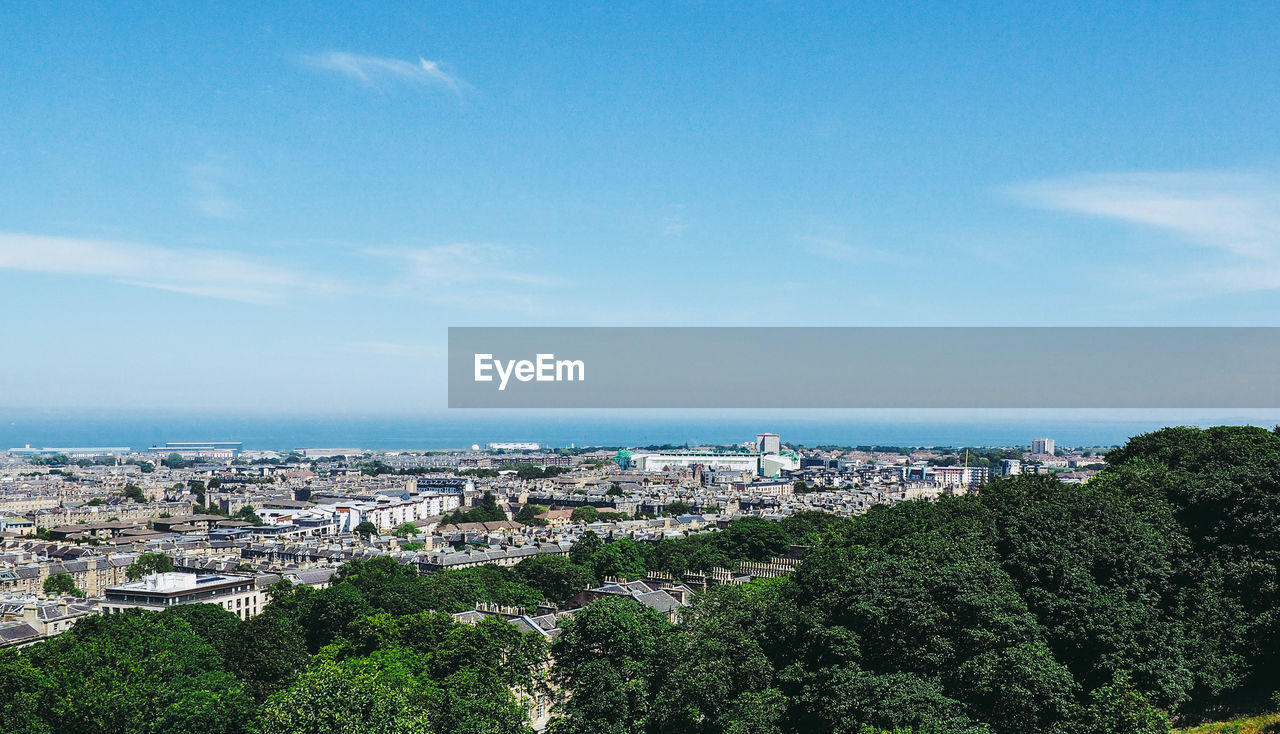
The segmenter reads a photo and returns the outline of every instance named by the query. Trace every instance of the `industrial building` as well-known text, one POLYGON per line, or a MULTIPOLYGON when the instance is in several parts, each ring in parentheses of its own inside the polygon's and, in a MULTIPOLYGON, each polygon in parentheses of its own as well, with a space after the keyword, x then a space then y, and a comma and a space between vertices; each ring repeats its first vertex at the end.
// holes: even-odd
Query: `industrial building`
POLYGON ((153 446, 148 450, 158 455, 165 456, 175 453, 185 459, 200 458, 228 459, 237 457, 243 448, 242 442, 168 442, 161 446, 153 446))

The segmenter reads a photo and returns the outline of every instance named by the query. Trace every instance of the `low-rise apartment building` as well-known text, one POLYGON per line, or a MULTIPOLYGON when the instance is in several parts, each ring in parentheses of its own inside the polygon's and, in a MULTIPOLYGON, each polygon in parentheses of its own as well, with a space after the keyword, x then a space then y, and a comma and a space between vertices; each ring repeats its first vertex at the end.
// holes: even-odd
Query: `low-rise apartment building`
POLYGON ((199 603, 216 604, 245 620, 259 613, 265 604, 265 596, 252 577, 217 574, 196 574, 176 572, 150 574, 142 579, 106 588, 102 611, 108 614, 121 613, 130 608, 137 608, 160 611, 176 605, 199 603))

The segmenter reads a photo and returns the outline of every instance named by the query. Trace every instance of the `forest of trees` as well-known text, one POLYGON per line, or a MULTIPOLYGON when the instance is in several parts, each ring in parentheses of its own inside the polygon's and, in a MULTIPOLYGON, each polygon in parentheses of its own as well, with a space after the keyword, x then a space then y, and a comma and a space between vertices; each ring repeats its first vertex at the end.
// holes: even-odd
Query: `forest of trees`
POLYGON ((0 731, 28 734, 58 732, 527 732, 521 694, 554 686, 565 697, 551 726, 554 733, 721 733, 844 732, 850 734, 1166 734, 1175 720, 1191 721, 1272 707, 1280 673, 1280 435, 1254 427, 1170 428, 1138 437, 1107 455, 1108 469, 1087 485, 1066 485, 1048 476, 1013 477, 986 485, 978 495, 876 508, 853 521, 812 513, 778 522, 741 518, 725 530, 650 545, 585 535, 567 557, 534 557, 512 568, 483 567, 423 576, 386 558, 349 563, 326 590, 277 584, 263 613, 246 621, 209 604, 89 618, 42 645, 0 653, 0 731), (597 601, 562 622, 563 635, 551 646, 503 621, 461 626, 447 615, 486 600, 529 608, 546 598, 559 603, 606 576, 637 577, 652 569, 675 573, 767 558, 795 543, 815 546, 792 577, 711 588, 675 623, 621 596, 597 601))

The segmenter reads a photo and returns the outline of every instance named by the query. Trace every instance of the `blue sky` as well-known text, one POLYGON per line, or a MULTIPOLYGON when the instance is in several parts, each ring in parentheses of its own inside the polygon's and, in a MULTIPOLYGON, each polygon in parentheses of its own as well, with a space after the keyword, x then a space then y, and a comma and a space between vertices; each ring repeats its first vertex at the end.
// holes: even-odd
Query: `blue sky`
POLYGON ((1277 4, 1126 3, 1124 9, 1038 3, 793 4, 691 3, 622 5, 568 10, 561 4, 312 3, 304 7, 121 3, 10 6, 0 15, 0 309, 6 316, 0 404, 19 409, 116 408, 404 413, 444 408, 444 330, 451 325, 1273 325, 1280 300, 1280 48, 1277 4))

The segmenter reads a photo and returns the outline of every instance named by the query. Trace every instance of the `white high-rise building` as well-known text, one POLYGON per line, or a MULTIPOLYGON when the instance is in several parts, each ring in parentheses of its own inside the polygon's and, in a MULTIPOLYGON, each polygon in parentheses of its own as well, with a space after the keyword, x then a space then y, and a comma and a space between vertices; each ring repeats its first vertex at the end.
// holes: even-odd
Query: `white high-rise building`
POLYGON ((756 435, 756 446, 758 451, 765 454, 776 454, 780 452, 781 448, 780 435, 771 433, 762 433, 756 435))
POLYGON ((1049 454, 1051 455, 1055 453, 1055 441, 1050 438, 1039 438, 1033 440, 1031 444, 1031 453, 1036 454, 1049 454))

